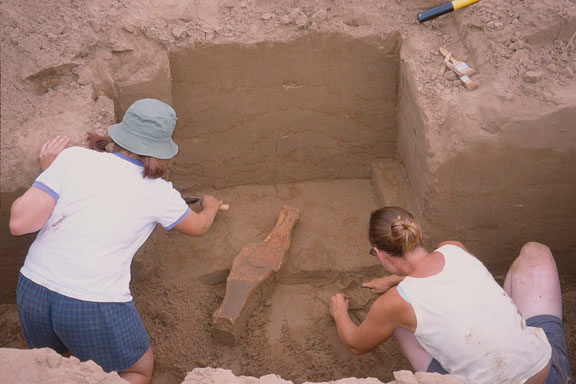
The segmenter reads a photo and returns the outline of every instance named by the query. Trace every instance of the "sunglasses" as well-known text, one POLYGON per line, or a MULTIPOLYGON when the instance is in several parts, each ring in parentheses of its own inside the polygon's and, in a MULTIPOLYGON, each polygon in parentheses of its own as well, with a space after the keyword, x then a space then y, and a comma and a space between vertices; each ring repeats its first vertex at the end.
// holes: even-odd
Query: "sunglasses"
POLYGON ((375 251, 376 245, 371 241, 370 240, 370 245, 372 246, 370 250, 369 249, 369 254, 376 257, 377 255, 376 249, 375 251))

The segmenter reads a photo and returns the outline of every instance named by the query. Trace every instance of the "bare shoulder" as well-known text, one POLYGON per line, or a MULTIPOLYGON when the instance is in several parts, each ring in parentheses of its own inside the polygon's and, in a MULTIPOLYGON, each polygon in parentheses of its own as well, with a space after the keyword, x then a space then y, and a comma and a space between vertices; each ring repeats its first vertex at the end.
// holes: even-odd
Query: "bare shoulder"
POLYGON ((408 303, 402 304, 401 299, 395 289, 393 288, 380 296, 373 304, 364 320, 358 327, 354 333, 355 339, 360 341, 356 345, 355 349, 361 353, 371 350, 391 337, 396 329, 401 327, 405 327, 406 320, 405 319, 407 311, 411 311, 411 307, 408 303))
POLYGON ((412 306, 402 298, 395 287, 393 287, 377 299, 370 310, 369 316, 371 315, 377 318, 384 319, 396 328, 398 327, 409 328, 415 327, 416 323, 416 318, 412 306))

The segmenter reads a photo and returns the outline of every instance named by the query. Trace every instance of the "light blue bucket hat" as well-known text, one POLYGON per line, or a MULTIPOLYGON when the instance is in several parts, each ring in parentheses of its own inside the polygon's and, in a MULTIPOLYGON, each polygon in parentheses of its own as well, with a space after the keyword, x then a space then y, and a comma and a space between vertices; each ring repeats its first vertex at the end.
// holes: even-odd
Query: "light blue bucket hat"
POLYGON ((147 98, 136 101, 129 107, 120 123, 110 126, 108 131, 111 138, 114 142, 123 148, 139 155, 154 157, 160 159, 169 159, 176 155, 178 151, 178 145, 171 139, 176 123, 177 118, 174 109, 166 103, 156 99, 147 98))

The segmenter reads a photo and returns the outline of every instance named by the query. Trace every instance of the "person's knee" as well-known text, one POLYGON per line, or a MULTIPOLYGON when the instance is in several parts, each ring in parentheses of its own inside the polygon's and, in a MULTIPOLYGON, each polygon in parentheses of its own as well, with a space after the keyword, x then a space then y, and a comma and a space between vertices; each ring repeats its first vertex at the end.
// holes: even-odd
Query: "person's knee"
POLYGON ((525 254, 530 258, 536 261, 546 262, 553 261, 552 253, 549 247, 541 243, 535 242, 527 242, 522 248, 520 254, 521 255, 525 254))
POLYGON ((551 254, 550 248, 544 244, 538 242, 530 241, 532 242, 527 242, 522 248, 520 254, 525 253, 544 254, 551 254))
POLYGON ((545 265, 554 265, 555 263, 550 248, 542 243, 534 242, 527 242, 522 248, 518 257, 514 262, 511 268, 514 273, 521 269, 529 268, 529 269, 541 267, 545 265))

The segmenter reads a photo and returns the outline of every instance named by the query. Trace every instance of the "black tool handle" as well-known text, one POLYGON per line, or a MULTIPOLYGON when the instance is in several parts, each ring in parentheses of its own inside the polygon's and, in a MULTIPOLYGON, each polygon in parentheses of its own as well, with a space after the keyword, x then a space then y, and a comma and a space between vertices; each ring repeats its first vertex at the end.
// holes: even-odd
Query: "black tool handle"
POLYGON ((452 2, 448 2, 435 7, 425 11, 418 13, 417 18, 420 23, 430 20, 442 15, 454 11, 454 8, 452 2))

